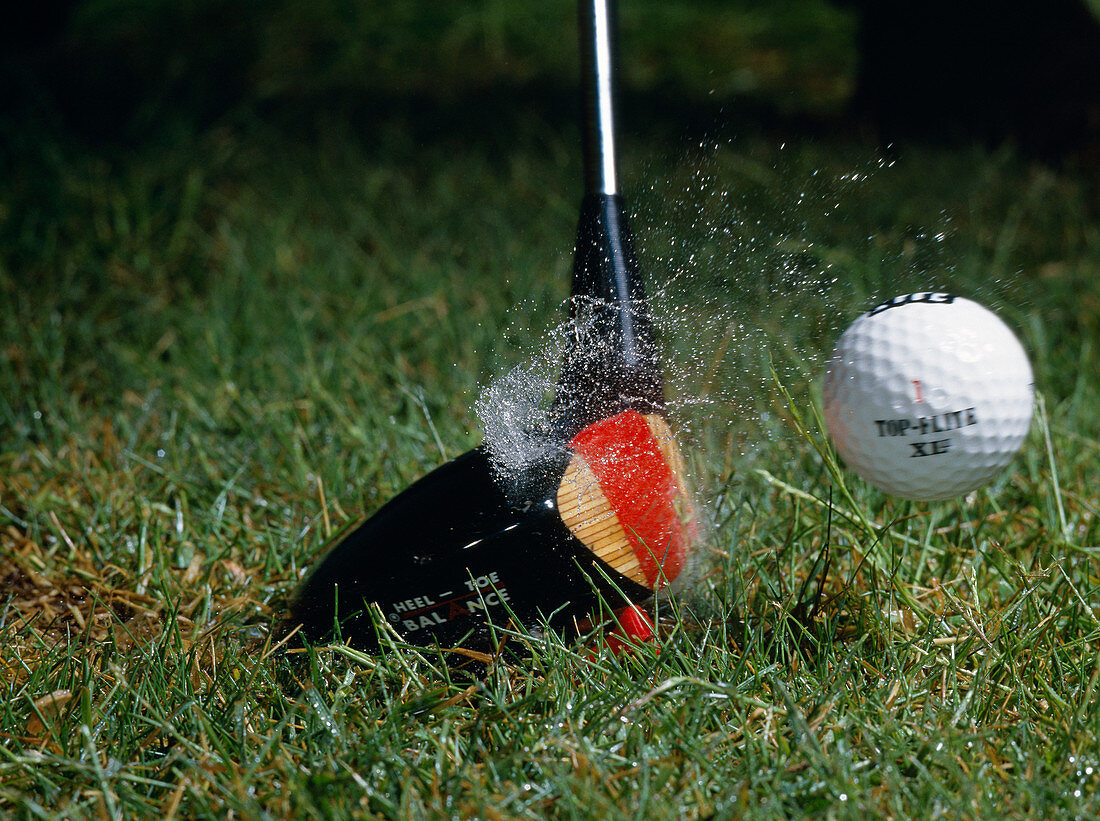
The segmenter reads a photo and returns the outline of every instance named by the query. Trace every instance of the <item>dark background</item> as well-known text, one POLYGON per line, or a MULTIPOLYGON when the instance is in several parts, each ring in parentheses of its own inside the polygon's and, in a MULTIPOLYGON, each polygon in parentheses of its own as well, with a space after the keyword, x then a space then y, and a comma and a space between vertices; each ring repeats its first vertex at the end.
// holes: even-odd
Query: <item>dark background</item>
MULTIPOLYGON (((257 117, 294 124, 317 116, 349 118, 361 126, 382 115, 404 114, 426 127, 486 118, 469 111, 492 112, 494 106, 572 107, 576 77, 573 3, 443 2, 196 0, 186 3, 126 0, 50 0, 23 8, 23 19, 3 28, 4 128, 18 130, 36 124, 91 140, 145 140, 170 123, 202 128, 234 118, 257 117)), ((1091 0, 869 2, 865 0, 796 0, 788 3, 628 0, 621 5, 623 92, 652 116, 688 126, 733 116, 741 129, 782 121, 785 129, 856 128, 860 136, 895 145, 910 140, 977 140, 994 145, 1005 141, 1047 162, 1095 164, 1100 126, 1100 26, 1091 0)))

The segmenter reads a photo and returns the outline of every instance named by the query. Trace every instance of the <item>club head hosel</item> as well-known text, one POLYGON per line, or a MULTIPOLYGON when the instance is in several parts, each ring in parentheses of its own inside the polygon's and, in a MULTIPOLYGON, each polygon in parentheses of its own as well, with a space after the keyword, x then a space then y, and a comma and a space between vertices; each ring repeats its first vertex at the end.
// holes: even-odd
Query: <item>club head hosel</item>
POLYGON ((614 194, 587 194, 582 201, 574 258, 570 306, 570 318, 577 319, 584 311, 592 311, 597 323, 610 323, 615 345, 608 351, 633 371, 655 366, 653 332, 644 284, 640 273, 632 236, 621 196, 614 194))
POLYGON ((573 351, 566 354, 551 411, 551 436, 554 441, 566 442, 585 427, 626 410, 633 410, 644 415, 655 414, 667 416, 667 408, 664 397, 663 375, 647 363, 646 367, 635 369, 624 366, 622 362, 595 358, 587 354, 583 346, 577 346, 573 351))
POLYGON ((582 201, 577 236, 569 311, 572 321, 572 338, 565 353, 555 404, 555 429, 568 434, 604 417, 630 407, 643 413, 665 411, 663 381, 648 304, 622 199, 618 194, 587 194, 582 201))
POLYGON ((639 272, 636 254, 622 198, 619 194, 588 193, 582 199, 574 258, 572 296, 591 297, 627 305, 636 301, 644 313, 645 292, 639 272))

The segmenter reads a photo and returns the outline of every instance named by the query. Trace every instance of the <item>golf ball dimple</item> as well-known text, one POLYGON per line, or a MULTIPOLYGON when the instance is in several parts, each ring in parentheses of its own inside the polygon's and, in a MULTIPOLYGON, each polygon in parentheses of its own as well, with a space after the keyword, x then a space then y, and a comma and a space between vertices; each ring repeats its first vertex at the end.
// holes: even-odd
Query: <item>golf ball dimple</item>
POLYGON ((843 461, 881 491, 904 498, 923 500, 944 499, 964 494, 987 483, 1012 460, 1028 433, 1033 408, 1033 378, 1028 358, 1016 336, 996 315, 973 301, 943 293, 922 292, 894 297, 863 314, 842 334, 828 366, 824 386, 824 414, 830 435, 843 461))

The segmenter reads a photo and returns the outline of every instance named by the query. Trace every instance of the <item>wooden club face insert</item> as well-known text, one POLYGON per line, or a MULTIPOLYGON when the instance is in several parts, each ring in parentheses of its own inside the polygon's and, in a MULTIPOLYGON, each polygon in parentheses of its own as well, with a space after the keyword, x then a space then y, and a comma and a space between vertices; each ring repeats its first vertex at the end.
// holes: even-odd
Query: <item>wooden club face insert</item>
POLYGON ((558 487, 557 502, 559 514, 573 535, 602 560, 624 576, 654 591, 676 578, 685 564, 694 528, 690 498, 685 484, 682 458, 666 421, 658 415, 644 415, 629 409, 585 428, 569 442, 574 454, 558 487))

